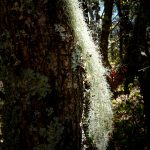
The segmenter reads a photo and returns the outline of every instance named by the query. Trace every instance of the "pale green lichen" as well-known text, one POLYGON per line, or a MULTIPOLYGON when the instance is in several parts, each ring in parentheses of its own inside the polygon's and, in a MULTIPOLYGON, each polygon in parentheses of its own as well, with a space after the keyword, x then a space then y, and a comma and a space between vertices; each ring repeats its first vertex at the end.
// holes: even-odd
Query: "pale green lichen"
POLYGON ((81 65, 81 50, 82 50, 80 46, 77 45, 75 49, 75 51, 73 51, 72 56, 72 60, 71 58, 72 62, 72 67, 73 71, 75 71, 79 65, 80 67, 81 65))
POLYGON ((70 18, 70 24, 73 28, 75 37, 82 50, 81 52, 81 56, 84 62, 84 67, 86 71, 88 79, 90 82, 91 87, 90 90, 90 101, 89 122, 89 130, 90 136, 94 138, 93 139, 96 144, 97 148, 100 150, 105 150, 107 146, 108 139, 108 135, 112 129, 112 118, 113 114, 111 106, 110 95, 110 91, 105 76, 107 72, 105 68, 103 66, 101 61, 101 57, 98 52, 95 44, 93 40, 90 32, 84 20, 82 9, 79 7, 79 3, 78 0, 65 0, 66 9, 70 18))

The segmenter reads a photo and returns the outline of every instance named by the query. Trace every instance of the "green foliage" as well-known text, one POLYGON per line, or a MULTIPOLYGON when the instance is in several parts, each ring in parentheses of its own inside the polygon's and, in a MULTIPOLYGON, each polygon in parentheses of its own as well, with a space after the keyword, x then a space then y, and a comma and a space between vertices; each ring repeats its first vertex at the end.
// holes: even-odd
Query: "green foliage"
POLYGON ((130 89, 130 95, 123 95, 119 96, 111 102, 113 103, 114 115, 113 121, 114 127, 113 133, 109 142, 109 145, 108 150, 112 150, 119 149, 117 150, 128 149, 144 149, 144 148, 146 145, 145 141, 146 141, 145 133, 146 133, 145 123, 144 110, 144 105, 143 98, 140 93, 139 86, 132 83, 132 84, 129 85, 130 89))

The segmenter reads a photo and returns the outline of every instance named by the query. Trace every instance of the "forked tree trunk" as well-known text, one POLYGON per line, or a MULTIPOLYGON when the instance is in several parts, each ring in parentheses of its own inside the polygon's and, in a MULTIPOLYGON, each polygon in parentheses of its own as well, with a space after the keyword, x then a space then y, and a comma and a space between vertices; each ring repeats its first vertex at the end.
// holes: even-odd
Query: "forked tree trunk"
POLYGON ((2 145, 3 150, 52 150, 54 149, 59 150, 77 150, 81 149, 81 134, 80 125, 82 110, 82 77, 80 69, 73 71, 71 64, 72 64, 71 59, 72 53, 75 49, 75 43, 72 30, 69 24, 69 19, 65 12, 65 6, 63 9, 63 1, 53 0, 45 1, 41 0, 35 1, 7 1, 0 1, 0 17, 1 25, 0 32, 1 44, 0 46, 2 59, 1 64, 1 79, 4 84, 6 99, 4 106, 3 123, 3 139, 4 141, 2 145))

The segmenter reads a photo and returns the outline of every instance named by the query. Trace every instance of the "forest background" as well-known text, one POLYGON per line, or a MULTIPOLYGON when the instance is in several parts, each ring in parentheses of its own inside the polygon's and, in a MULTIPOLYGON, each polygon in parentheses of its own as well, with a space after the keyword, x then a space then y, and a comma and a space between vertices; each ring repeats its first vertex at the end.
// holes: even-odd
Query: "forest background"
POLYGON ((150 82, 150 64, 149 66, 150 60, 149 56, 150 52, 149 32, 150 14, 149 8, 150 2, 143 0, 134 1, 134 0, 109 0, 105 1, 94 2, 84 1, 85 6, 85 15, 90 28, 93 30, 93 36, 97 42, 99 46, 101 53, 103 57, 103 62, 106 67, 110 69, 110 73, 108 76, 108 81, 110 85, 111 89, 113 93, 113 99, 112 101, 114 113, 114 127, 113 134, 110 141, 109 149, 149 149, 149 126, 150 128, 149 119, 150 114, 149 109, 149 104, 150 94, 149 96, 150 89, 148 86, 150 82))
MULTIPOLYGON (((2 149, 7 150, 19 150, 21 149, 28 150, 32 149, 37 150, 41 149, 76 150, 83 148, 92 150, 96 148, 92 138, 88 136, 88 124, 85 120, 84 128, 87 139, 81 142, 82 133, 79 126, 82 116, 82 110, 87 116, 89 109, 89 101, 84 100, 82 93, 85 89, 87 92, 90 86, 81 74, 85 68, 77 64, 75 72, 71 71, 72 67, 70 57, 72 54, 73 49, 78 49, 80 53, 80 46, 76 47, 76 39, 71 35, 72 31, 66 20, 69 20, 66 14, 65 8, 62 9, 63 1, 58 6, 54 0, 50 1, 46 0, 33 1, 10 0, 12 1, 0 1, 0 61, 1 63, 0 67, 1 71, 0 78, 0 104, 1 121, 0 126, 1 130, 0 135, 0 140, 2 149), (61 21, 61 26, 55 26, 60 23, 61 21), (61 49, 57 53, 56 49, 61 49), (81 105, 84 103, 86 108, 81 105)), ((83 10, 85 20, 92 34, 94 41, 98 47, 98 51, 101 53, 103 65, 108 69, 107 80, 112 93, 113 121, 113 129, 110 135, 107 150, 132 150, 137 149, 144 150, 150 149, 150 143, 148 139, 150 139, 150 102, 149 104, 150 95, 150 10, 149 12, 150 2, 147 0, 80 0, 80 6, 83 10)), ((75 62, 81 61, 78 57, 75 62)))

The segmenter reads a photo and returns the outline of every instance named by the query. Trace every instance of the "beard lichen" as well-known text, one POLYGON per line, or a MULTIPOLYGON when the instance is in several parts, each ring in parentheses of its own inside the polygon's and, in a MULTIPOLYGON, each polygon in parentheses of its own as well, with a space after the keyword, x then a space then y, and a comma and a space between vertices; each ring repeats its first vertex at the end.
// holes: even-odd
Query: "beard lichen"
POLYGON ((78 44, 81 48, 81 55, 84 67, 86 72, 86 76, 88 77, 88 81, 90 82, 90 94, 89 98, 90 104, 88 119, 89 125, 88 124, 89 132, 89 136, 92 137, 92 138, 98 149, 102 150, 106 150, 109 134, 112 129, 112 118, 113 114, 111 106, 111 100, 110 102, 111 96, 110 92, 106 79, 107 70, 103 67, 101 60, 101 57, 93 40, 90 32, 85 22, 82 9, 80 7, 78 0, 65 0, 65 8, 67 12, 67 14, 70 20, 70 25, 74 32, 74 35, 76 40, 78 44))

